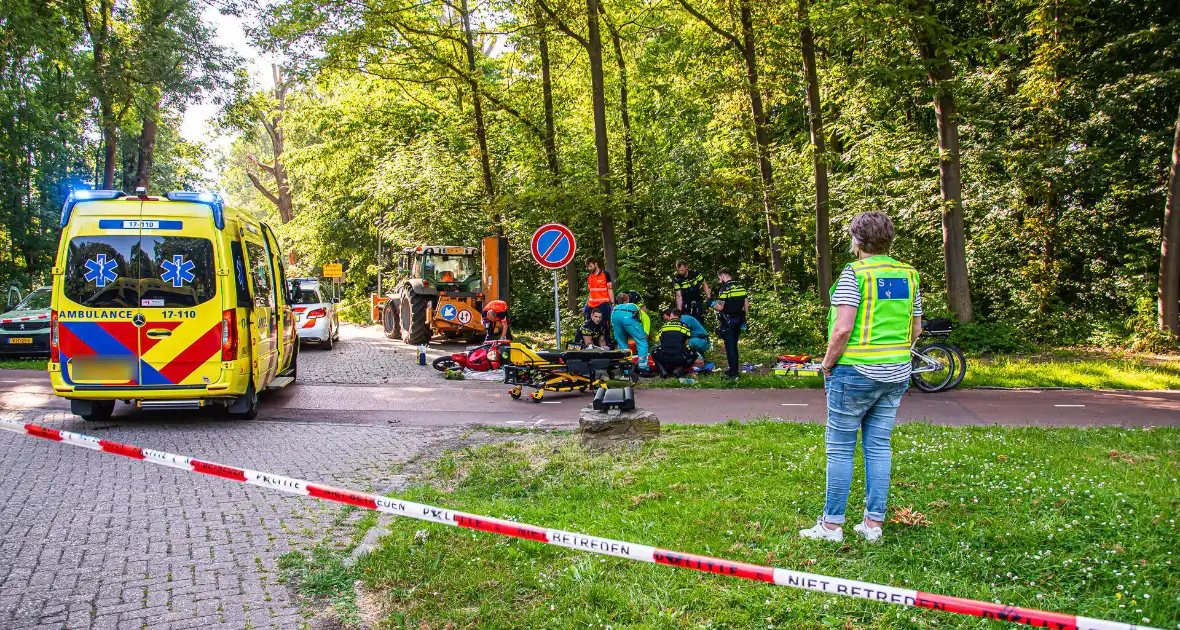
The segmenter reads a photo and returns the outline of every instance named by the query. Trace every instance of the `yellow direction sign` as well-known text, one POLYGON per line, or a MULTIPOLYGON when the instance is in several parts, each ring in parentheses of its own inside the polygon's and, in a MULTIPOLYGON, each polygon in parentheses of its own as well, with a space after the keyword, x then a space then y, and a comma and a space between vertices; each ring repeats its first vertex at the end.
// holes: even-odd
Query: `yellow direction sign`
POLYGON ((343 276, 343 271, 342 264, 337 263, 335 264, 327 264, 323 265, 323 276, 327 278, 339 278, 343 276))

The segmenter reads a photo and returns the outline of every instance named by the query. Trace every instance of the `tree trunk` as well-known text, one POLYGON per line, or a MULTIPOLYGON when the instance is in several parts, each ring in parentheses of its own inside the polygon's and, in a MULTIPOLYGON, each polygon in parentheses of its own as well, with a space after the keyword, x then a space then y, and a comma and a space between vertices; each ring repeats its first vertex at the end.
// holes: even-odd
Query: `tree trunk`
POLYGON ((112 105, 108 98, 99 95, 100 104, 103 147, 103 162, 102 189, 111 189, 114 184, 114 177, 117 159, 117 125, 112 105))
MULTIPOLYGON (((546 29, 546 18, 538 5, 535 12, 538 29, 538 40, 542 74, 542 86, 545 123, 544 129, 545 133, 544 140, 547 166, 551 179, 551 183, 555 189, 560 186, 560 175, 556 143, 554 106, 548 40, 546 29)), ((580 281, 576 264, 572 261, 564 270, 567 285, 566 292, 566 301, 567 311, 577 314, 580 310, 580 281)))
POLYGON ((776 277, 781 277, 784 269, 780 246, 782 231, 774 211, 774 181, 770 156, 767 121, 760 89, 751 9, 749 0, 742 0, 740 4, 740 19, 742 31, 742 53, 746 68, 748 88, 759 160, 759 169, 763 191, 763 203, 769 237, 770 255, 772 271, 776 277))
POLYGON ((625 205, 627 217, 627 226, 630 230, 634 226, 633 209, 634 185, 633 168, 633 146, 630 123, 628 99, 629 91, 627 69, 621 47, 621 39, 618 30, 603 10, 603 16, 611 36, 619 75, 619 92, 620 109, 624 146, 624 181, 626 192, 625 205))
POLYGON ((484 119, 475 58, 475 52, 470 22, 470 15, 467 0, 462 0, 461 4, 462 18, 462 26, 464 33, 464 43, 470 76, 468 81, 472 90, 472 94, 475 128, 480 154, 480 159, 487 202, 493 209, 493 227, 497 236, 503 236, 504 232, 499 210, 494 201, 495 192, 488 149, 486 128, 484 119))
POLYGON ((150 189, 151 170, 154 162, 154 148, 157 136, 160 105, 160 94, 158 88, 153 88, 152 93, 152 101, 144 115, 143 128, 139 143, 138 165, 135 186, 150 189))
POLYGON ((556 187, 559 183, 559 169, 555 139, 555 130, 553 96, 548 39, 546 31, 546 21, 543 13, 539 7, 535 7, 535 15, 538 26, 539 53, 541 62, 543 102, 545 121, 545 130, 544 145, 546 156, 547 166, 551 176, 551 182, 556 187))
POLYGON ((817 286, 821 303, 826 307, 830 305, 829 290, 832 280, 829 228, 829 204, 828 177, 825 152, 825 142, 815 55, 813 33, 809 25, 808 0, 798 0, 798 15, 801 26, 800 36, 809 114, 811 149, 813 159, 815 186, 815 202, 817 286))
MULTIPOLYGON (((940 189, 943 202, 942 215, 947 302, 952 313, 964 324, 973 320, 973 313, 965 254, 965 232, 961 192, 961 168, 958 142, 959 138, 955 100, 948 82, 952 77, 952 70, 948 61, 940 58, 932 37, 924 30, 919 33, 919 49, 921 57, 927 66, 928 79, 936 91, 934 101, 938 134, 940 179, 940 189)), ((932 13, 934 9, 927 4, 925 10, 932 13)))
POLYGON ((617 283, 617 254, 614 231, 607 130, 606 121, 601 39, 598 20, 599 0, 587 0, 588 22, 588 55, 590 63, 592 86, 592 98, 597 160, 597 175, 605 206, 601 215, 601 225, 605 266, 617 283))
POLYGON ((1158 287, 1160 324, 1161 328, 1169 331, 1175 336, 1180 336, 1180 267, 1180 112, 1178 112, 1165 210, 1161 247, 1161 257, 1158 287))

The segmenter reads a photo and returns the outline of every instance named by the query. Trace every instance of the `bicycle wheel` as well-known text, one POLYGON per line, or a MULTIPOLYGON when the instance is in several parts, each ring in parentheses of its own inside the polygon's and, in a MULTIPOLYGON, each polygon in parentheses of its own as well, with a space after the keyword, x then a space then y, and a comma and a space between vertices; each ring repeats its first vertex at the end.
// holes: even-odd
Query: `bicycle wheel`
POLYGON ((948 384, 944 387, 942 391, 947 391, 956 388, 964 379, 967 366, 966 360, 962 352, 956 347, 945 343, 945 347, 952 352, 955 362, 954 366, 955 370, 955 375, 948 384))
POLYGON ((913 358, 914 366, 911 378, 913 385, 923 392, 930 393, 941 391, 949 385, 955 375, 954 356, 949 348, 940 344, 933 344, 915 349, 913 358))

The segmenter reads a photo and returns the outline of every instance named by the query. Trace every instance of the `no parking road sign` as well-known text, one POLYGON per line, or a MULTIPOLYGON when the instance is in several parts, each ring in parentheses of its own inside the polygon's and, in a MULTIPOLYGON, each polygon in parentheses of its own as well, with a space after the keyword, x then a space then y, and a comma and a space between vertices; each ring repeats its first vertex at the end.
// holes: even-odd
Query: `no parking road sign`
POLYGON ((550 223, 540 227, 533 236, 531 242, 531 249, 534 259, 543 267, 553 270, 561 269, 573 260, 576 250, 576 242, 573 233, 567 226, 557 223, 550 223))

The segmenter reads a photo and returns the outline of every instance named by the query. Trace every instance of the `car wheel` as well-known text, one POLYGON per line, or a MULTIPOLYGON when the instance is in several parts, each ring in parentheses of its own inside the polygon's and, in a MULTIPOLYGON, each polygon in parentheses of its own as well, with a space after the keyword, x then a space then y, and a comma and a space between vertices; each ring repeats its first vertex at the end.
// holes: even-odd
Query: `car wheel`
POLYGON ((230 412, 236 418, 249 420, 256 418, 259 406, 259 398, 258 393, 251 378, 251 380, 245 393, 231 404, 230 412))
POLYGON ((331 325, 329 322, 327 333, 325 339, 321 344, 323 349, 327 351, 332 350, 333 346, 333 338, 331 330, 331 325))

